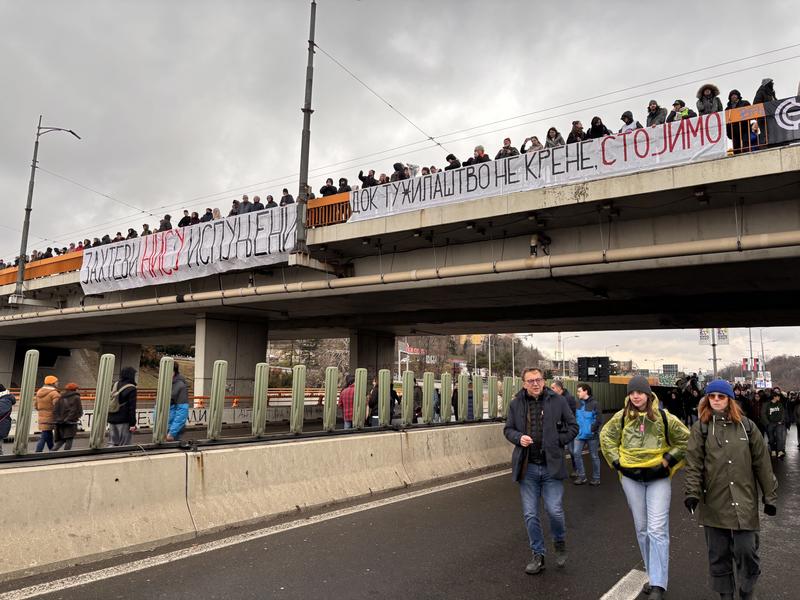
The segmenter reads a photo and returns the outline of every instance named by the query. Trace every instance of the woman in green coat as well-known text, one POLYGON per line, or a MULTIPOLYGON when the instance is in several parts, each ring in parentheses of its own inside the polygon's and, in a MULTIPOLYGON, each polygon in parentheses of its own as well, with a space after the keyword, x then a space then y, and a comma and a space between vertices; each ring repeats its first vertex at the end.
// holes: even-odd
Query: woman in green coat
POLYGON ((776 514, 777 484, 763 437, 753 422, 743 415, 734 399, 734 392, 728 381, 716 380, 706 386, 705 395, 699 406, 699 421, 692 426, 686 457, 685 505, 692 514, 698 509, 698 521, 704 528, 707 544, 712 588, 724 600, 733 600, 736 589, 734 566, 741 599, 753 598, 754 588, 760 574, 760 563, 758 553, 759 508, 758 490, 760 486, 764 504, 764 512, 772 517, 776 514))

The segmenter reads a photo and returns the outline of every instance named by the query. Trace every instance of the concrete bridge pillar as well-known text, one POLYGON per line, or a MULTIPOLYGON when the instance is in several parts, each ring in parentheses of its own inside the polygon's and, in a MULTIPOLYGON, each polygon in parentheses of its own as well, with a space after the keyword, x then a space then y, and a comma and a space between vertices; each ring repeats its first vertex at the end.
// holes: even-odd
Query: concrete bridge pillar
POLYGON ((11 387, 12 383, 12 377, 14 366, 16 347, 16 340, 0 340, 0 382, 7 387, 11 387))
POLYGON ((99 354, 114 354, 115 358, 113 377, 114 381, 118 379, 120 371, 123 367, 133 367, 138 372, 140 369, 140 365, 142 349, 141 345, 137 344, 121 343, 109 343, 105 342, 100 344, 99 354))
POLYGON ((395 337, 392 333, 364 330, 358 330, 351 333, 350 338, 350 373, 354 373, 356 368, 367 368, 369 378, 376 377, 379 369, 389 369, 394 372, 393 365, 396 365, 395 337))
POLYGON ((264 322, 226 320, 209 316, 203 316, 196 319, 194 395, 206 395, 210 393, 214 360, 228 360, 228 378, 226 394, 249 396, 253 394, 255 369, 257 363, 266 361, 268 334, 268 325, 264 322))

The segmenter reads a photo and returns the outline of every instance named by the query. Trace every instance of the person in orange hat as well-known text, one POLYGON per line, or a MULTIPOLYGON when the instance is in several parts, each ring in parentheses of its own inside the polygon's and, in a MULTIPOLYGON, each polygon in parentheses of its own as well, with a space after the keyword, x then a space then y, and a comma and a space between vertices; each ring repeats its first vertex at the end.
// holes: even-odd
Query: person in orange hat
POLYGON ((78 385, 75 383, 69 383, 65 386, 65 390, 55 403, 53 414, 53 418, 55 429, 55 444, 52 449, 54 451, 59 451, 62 447, 66 450, 70 450, 77 431, 77 427, 83 413, 78 385))
POLYGON ((54 445, 53 438, 54 418, 53 414, 55 403, 61 395, 58 389, 58 378, 53 375, 47 375, 44 380, 44 385, 36 392, 34 402, 34 407, 37 411, 39 429, 41 433, 35 450, 37 453, 43 451, 45 444, 51 451, 54 445))

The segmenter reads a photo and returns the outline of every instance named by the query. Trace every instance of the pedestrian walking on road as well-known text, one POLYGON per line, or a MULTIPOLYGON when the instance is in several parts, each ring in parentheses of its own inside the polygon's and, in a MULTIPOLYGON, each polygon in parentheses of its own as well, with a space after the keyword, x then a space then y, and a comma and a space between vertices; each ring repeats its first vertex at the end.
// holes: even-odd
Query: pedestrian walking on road
POLYGON ((578 432, 576 420, 565 399, 546 386, 542 370, 537 368, 527 368, 522 372, 523 389, 516 394, 509 406, 504 435, 514 446, 512 457, 512 478, 519 483, 524 518, 533 558, 524 571, 529 574, 538 574, 545 566, 545 549, 544 536, 539 514, 539 502, 541 497, 550 523, 550 532, 553 537, 557 567, 562 568, 566 565, 567 557, 565 539, 566 531, 563 507, 563 481, 567 476, 563 449, 573 441, 578 432))
POLYGON ((74 383, 66 383, 65 390, 55 402, 53 414, 55 444, 51 450, 55 451, 71 449, 83 411, 78 385, 74 383))
POLYGON ((170 410, 169 413, 167 441, 178 441, 185 427, 189 412, 188 395, 188 386, 184 377, 179 371, 179 364, 175 362, 173 368, 173 376, 171 394, 170 410))
POLYGON ((4 384, 0 384, 0 455, 2 455, 2 441, 9 435, 12 422, 11 415, 13 406, 16 402, 16 399, 13 394, 5 388, 4 384))
POLYGON ((58 380, 56 376, 49 375, 44 378, 44 385, 36 392, 34 402, 34 407, 37 411, 40 436, 36 446, 35 452, 39 453, 43 451, 46 444, 48 450, 52 450, 54 445, 53 436, 54 421, 53 412, 56 400, 60 397, 60 392, 58 389, 58 380))
MULTIPOLYGON (((576 414, 577 406, 577 402, 575 398, 564 386, 563 382, 559 380, 554 380, 550 387, 555 393, 564 397, 574 416, 576 414)), ((574 444, 570 443, 564 447, 565 455, 568 454, 570 458, 570 471, 569 476, 575 481, 579 480, 577 465, 574 449, 574 444)))
POLYGON ((759 486, 764 500, 764 513, 770 516, 776 516, 777 484, 763 437, 753 422, 745 416, 734 399, 734 393, 729 383, 722 380, 715 380, 706 387, 706 395, 700 403, 699 422, 693 425, 686 455, 685 488, 685 506, 693 514, 697 511, 699 524, 703 526, 707 544, 712 589, 719 594, 722 600, 733 600, 738 586, 740 599, 754 599, 754 589, 760 574, 759 541, 759 486))
POLYGON ((602 428, 600 438, 603 454, 609 465, 620 473, 620 481, 632 514, 638 543, 649 581, 642 590, 650 600, 662 600, 668 585, 669 547, 669 509, 671 497, 671 476, 682 465, 690 430, 676 417, 660 407, 658 399, 652 391, 646 378, 637 375, 629 381, 623 410, 617 412, 602 428))
POLYGON ((581 485, 587 482, 582 454, 583 448, 588 446, 592 465, 592 477, 588 484, 595 486, 600 485, 599 433, 602 422, 602 412, 597 401, 592 396, 592 389, 588 384, 582 383, 577 386, 579 406, 576 411, 576 415, 579 431, 575 440, 572 454, 576 468, 576 477, 574 481, 574 485, 581 485))
POLYGON ((354 390, 355 392, 354 383, 355 380, 353 375, 348 374, 345 379, 344 387, 340 392, 338 404, 342 407, 343 421, 343 429, 349 429, 353 427, 353 418, 354 390))
POLYGON ((771 456, 784 460, 785 456, 786 428, 786 411, 780 390, 773 390, 769 401, 764 404, 762 408, 761 417, 767 432, 771 456))
POLYGON ((111 402, 109 407, 108 422, 109 447, 130 445, 132 434, 136 432, 137 418, 136 412, 137 402, 136 370, 132 367, 123 367, 120 372, 120 379, 114 385, 112 389, 111 402))

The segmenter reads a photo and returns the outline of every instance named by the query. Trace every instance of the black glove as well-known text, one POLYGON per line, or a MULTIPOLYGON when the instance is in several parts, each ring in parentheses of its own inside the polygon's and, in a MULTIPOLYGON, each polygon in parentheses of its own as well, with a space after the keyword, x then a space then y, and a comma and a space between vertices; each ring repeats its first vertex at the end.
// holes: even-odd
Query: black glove
POLYGON ((689 512, 693 514, 699 504, 699 500, 694 497, 685 497, 684 504, 689 512))
POLYGON ((777 512, 777 510, 776 506, 769 504, 765 504, 764 507, 764 513, 769 516, 776 516, 777 512))

